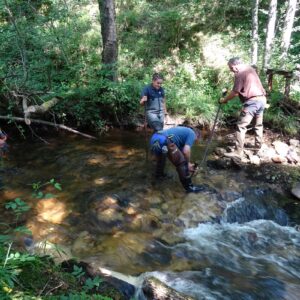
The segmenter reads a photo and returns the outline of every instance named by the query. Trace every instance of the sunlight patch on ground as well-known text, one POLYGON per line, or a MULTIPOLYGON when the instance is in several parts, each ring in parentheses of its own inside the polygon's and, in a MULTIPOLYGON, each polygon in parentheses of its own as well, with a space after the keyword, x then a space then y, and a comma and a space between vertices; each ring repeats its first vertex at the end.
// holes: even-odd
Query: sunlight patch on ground
POLYGON ((39 201, 37 205, 37 209, 38 215, 37 217, 39 221, 47 221, 52 223, 59 224, 65 219, 68 214, 68 212, 66 209, 65 204, 59 201, 55 198, 52 198, 48 199, 44 199, 39 201))

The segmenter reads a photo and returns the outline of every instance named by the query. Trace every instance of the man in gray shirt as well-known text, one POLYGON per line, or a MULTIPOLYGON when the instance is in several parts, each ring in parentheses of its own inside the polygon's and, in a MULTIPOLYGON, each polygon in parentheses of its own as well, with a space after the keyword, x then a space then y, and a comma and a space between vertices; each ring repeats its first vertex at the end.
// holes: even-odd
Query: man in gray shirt
POLYGON ((225 156, 230 157, 243 157, 243 152, 245 139, 245 135, 247 131, 247 127, 254 118, 255 143, 255 147, 257 150, 261 148, 263 135, 263 114, 266 104, 266 93, 255 69, 250 66, 243 63, 239 57, 233 57, 228 62, 228 67, 234 74, 234 85, 231 92, 224 98, 220 98, 220 103, 224 104, 233 99, 234 97, 239 96, 243 106, 240 116, 237 123, 236 140, 236 148, 234 152, 226 153, 225 156))

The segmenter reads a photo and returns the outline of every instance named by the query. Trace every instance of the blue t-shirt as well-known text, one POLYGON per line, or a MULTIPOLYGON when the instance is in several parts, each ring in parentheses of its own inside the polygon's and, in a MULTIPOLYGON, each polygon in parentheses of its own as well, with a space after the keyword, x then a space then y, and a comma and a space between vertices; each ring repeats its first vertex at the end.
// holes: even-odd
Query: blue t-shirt
POLYGON ((161 86, 159 89, 155 89, 152 85, 148 85, 142 90, 141 97, 147 96, 147 101, 145 104, 146 110, 155 113, 160 113, 164 111, 164 101, 165 93, 163 88, 161 86))
POLYGON ((162 153, 161 149, 165 146, 167 145, 167 141, 166 137, 168 137, 181 151, 185 145, 189 145, 191 148, 194 143, 196 139, 196 135, 194 131, 190 128, 182 126, 178 126, 176 127, 170 128, 165 130, 157 131, 159 132, 153 134, 151 138, 150 143, 152 149, 155 154, 159 154, 162 153))

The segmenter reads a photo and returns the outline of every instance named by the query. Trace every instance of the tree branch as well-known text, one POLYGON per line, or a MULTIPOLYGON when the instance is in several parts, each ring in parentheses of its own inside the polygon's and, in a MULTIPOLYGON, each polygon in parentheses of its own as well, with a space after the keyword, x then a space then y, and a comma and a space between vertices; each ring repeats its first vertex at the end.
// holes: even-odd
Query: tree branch
MULTIPOLYGON (((42 124, 58 128, 83 136, 87 138, 93 139, 97 139, 96 137, 86 134, 71 128, 66 126, 62 124, 56 124, 51 122, 35 119, 31 119, 31 122, 39 124, 42 124)), ((0 119, 8 120, 12 120, 20 122, 25 122, 25 118, 15 117, 4 116, 0 116, 0 119)))

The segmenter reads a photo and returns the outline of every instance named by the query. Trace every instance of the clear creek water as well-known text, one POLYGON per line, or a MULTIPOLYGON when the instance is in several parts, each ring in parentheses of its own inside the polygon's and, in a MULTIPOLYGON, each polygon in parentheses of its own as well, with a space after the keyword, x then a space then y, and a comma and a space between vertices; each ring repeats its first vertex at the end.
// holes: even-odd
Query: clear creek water
MULTIPOLYGON (((1 215, 5 217, 7 213, 3 207, 4 202, 20 197, 31 205, 32 209, 23 220, 32 232, 35 251, 39 251, 37 245, 44 245, 43 251, 49 248, 46 243, 59 245, 54 252, 62 259, 72 256, 101 267, 140 279, 151 274, 179 291, 199 299, 300 299, 300 233, 289 220, 285 212, 277 204, 281 196, 271 190, 277 187, 249 180, 243 171, 208 170, 206 174, 200 173, 193 179, 196 184, 206 184, 211 188, 200 194, 186 194, 180 185, 174 168, 168 164, 167 170, 171 177, 163 182, 155 182, 152 177, 153 160, 146 161, 145 140, 142 133, 115 131, 94 141, 75 136, 61 134, 47 139, 48 143, 11 141, 9 155, 3 166, 2 178, 5 188, 1 193, 1 215), (32 197, 32 183, 49 181, 52 177, 64 188, 60 192, 47 184, 42 192, 54 194, 50 197, 39 199, 32 197)), ((193 151, 193 158, 200 160, 205 145, 200 143, 193 151)))

